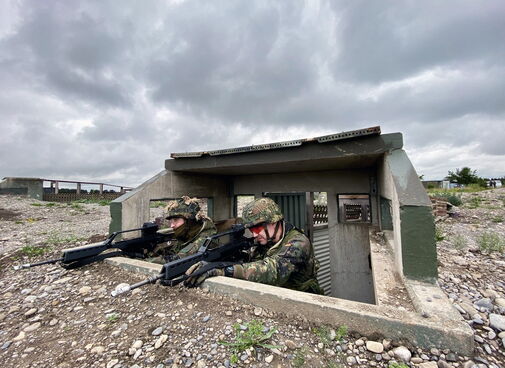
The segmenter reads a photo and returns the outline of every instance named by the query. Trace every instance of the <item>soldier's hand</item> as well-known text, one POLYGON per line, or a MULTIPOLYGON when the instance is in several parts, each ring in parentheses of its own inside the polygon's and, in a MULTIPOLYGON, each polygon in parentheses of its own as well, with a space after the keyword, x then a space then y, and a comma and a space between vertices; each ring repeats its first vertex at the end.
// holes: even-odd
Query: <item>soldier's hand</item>
POLYGON ((192 266, 186 271, 186 275, 190 276, 189 278, 184 281, 184 285, 187 287, 195 287, 200 285, 203 281, 209 277, 218 276, 224 276, 225 274, 223 269, 213 269, 209 270, 202 274, 192 277, 191 275, 197 272, 202 267, 208 263, 206 262, 202 261, 197 263, 192 266))

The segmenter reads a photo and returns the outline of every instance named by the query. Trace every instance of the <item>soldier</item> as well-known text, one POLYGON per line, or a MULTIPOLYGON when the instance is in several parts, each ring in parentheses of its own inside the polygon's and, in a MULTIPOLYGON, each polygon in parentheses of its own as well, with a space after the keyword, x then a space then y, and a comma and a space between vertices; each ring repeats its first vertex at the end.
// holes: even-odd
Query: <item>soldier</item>
POLYGON ((175 242, 171 242, 168 246, 160 247, 153 252, 153 255, 158 257, 147 259, 152 262, 163 264, 167 261, 187 256, 196 253, 207 237, 216 234, 217 231, 213 221, 202 214, 196 198, 191 198, 184 196, 179 199, 175 200, 169 202, 165 209, 165 216, 174 232, 175 242))
MULTIPOLYGON (((250 252, 250 262, 229 266, 223 269, 214 269, 196 277, 191 277, 186 280, 186 286, 195 286, 201 284, 207 277, 216 276, 226 276, 303 291, 319 294, 324 294, 318 283, 316 277, 319 266, 314 254, 313 246, 308 238, 298 229, 283 220, 284 216, 275 202, 268 198, 261 198, 249 203, 243 208, 243 221, 253 235, 256 245, 250 252)), ((203 265, 198 263, 188 270, 187 274, 190 275, 203 265)))

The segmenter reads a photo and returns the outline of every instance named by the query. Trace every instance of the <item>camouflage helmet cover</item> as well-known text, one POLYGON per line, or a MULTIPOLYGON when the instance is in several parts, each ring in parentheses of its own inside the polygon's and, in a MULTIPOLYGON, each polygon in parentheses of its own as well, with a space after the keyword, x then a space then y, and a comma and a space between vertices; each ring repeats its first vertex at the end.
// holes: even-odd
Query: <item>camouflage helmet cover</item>
POLYGON ((182 196, 181 198, 171 201, 168 204, 165 208, 166 215, 165 216, 167 219, 175 217, 181 217, 186 219, 190 219, 194 220, 199 218, 200 206, 199 206, 197 198, 191 198, 187 196, 182 196))
POLYGON ((245 226, 253 226, 262 223, 275 223, 283 219, 284 217, 279 207, 272 199, 268 198, 261 198, 253 201, 249 203, 244 206, 242 216, 245 226))

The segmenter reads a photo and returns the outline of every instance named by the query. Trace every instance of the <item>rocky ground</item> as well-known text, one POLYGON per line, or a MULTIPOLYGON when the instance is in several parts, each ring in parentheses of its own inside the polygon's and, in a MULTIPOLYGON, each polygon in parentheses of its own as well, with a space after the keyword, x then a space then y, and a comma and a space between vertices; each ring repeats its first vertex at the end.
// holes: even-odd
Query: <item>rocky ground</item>
POLYGON ((479 250, 483 233, 495 233, 505 240, 505 189, 463 195, 465 204, 454 211, 454 216, 438 220, 439 283, 465 319, 475 330, 476 347, 474 357, 464 357, 446 350, 423 350, 413 346, 400 346, 394 341, 374 341, 339 330, 337 326, 316 326, 301 318, 295 319, 197 289, 169 288, 153 285, 145 286, 122 298, 110 298, 110 291, 121 282, 134 283, 144 278, 100 263, 68 271, 54 264, 15 272, 11 266, 58 256, 61 249, 73 245, 84 244, 107 234, 110 219, 108 208, 93 204, 54 205, 25 198, 0 196, 0 367, 228 367, 234 365, 230 343, 245 342, 247 333, 272 337, 265 341, 271 346, 245 350, 237 354, 238 366, 273 367, 401 367, 400 363, 427 368, 436 367, 505 367, 504 345, 505 341, 505 257, 503 252, 487 254, 479 250))

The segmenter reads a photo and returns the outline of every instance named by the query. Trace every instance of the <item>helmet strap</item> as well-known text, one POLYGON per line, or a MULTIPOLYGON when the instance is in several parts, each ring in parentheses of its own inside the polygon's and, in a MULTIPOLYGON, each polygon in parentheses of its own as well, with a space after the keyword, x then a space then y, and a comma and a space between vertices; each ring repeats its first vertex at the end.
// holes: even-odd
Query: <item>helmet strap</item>
POLYGON ((281 226, 281 221, 277 221, 274 232, 272 236, 269 235, 267 224, 265 224, 264 228, 267 240, 267 245, 272 245, 276 243, 275 238, 276 240, 277 234, 281 226))

